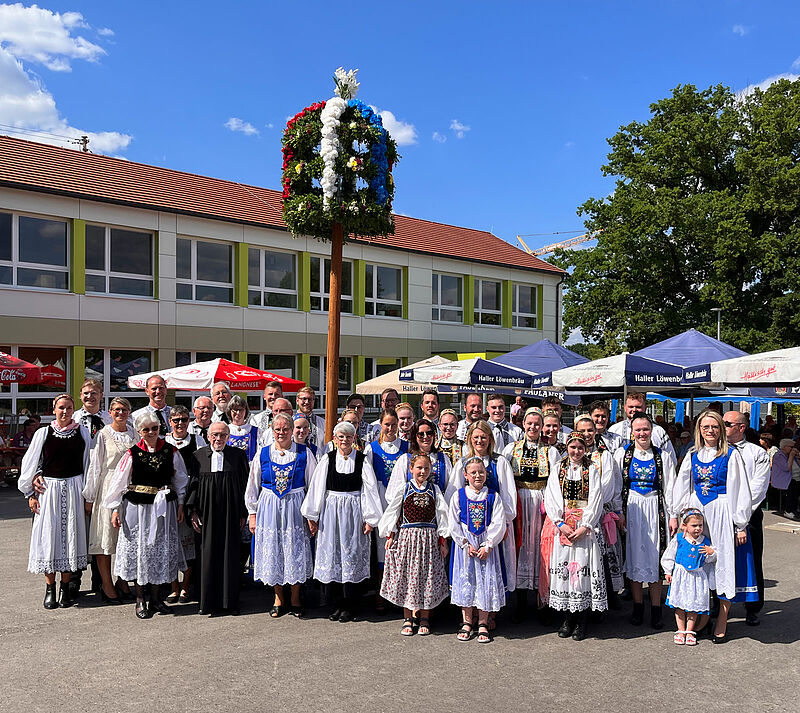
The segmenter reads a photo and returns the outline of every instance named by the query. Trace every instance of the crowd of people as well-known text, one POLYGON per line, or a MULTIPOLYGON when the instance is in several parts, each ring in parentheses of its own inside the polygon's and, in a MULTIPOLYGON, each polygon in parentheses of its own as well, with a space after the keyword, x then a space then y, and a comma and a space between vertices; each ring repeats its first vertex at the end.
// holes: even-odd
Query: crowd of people
MULTIPOLYGON (((675 611, 675 644, 693 646, 704 632, 715 643, 725 643, 731 604, 744 601, 747 625, 756 625, 763 602, 763 506, 769 485, 787 493, 800 477, 798 451, 790 436, 773 448, 766 434, 750 433, 747 413, 704 410, 692 424, 660 424, 646 413, 645 394, 628 393, 622 420, 612 425, 608 403, 595 400, 566 427, 557 397, 530 408, 518 399, 508 412, 503 395, 467 394, 462 415, 441 406, 434 390, 422 394, 419 414, 392 389, 383 391, 379 419, 367 422, 364 396, 351 394, 328 443, 323 419, 314 413, 315 392, 307 386, 297 393, 295 409, 275 381, 264 389, 265 410, 255 413, 222 382, 194 400, 193 409, 166 404, 167 388, 161 376, 147 380, 148 405, 134 412, 125 397, 111 399, 108 412, 101 409, 102 384, 90 378, 82 385, 80 410, 68 393, 55 397, 53 423, 31 431, 18 485, 34 514, 27 570, 45 576, 45 609, 71 607, 80 593, 82 572, 91 566, 95 591, 109 606, 135 602, 135 617, 144 620, 197 597, 201 614, 239 614, 243 571, 275 593, 269 616, 305 617, 305 591, 318 583, 330 608, 329 619, 345 623, 357 618, 369 588, 375 589, 375 610, 403 609, 402 636, 430 634, 435 612, 448 600, 462 611, 458 640, 490 643, 503 607, 517 623, 533 613, 543 623, 554 622, 561 638, 583 639, 593 618, 631 598, 630 625, 663 629, 662 582, 667 582, 666 605, 675 611)), ((792 492, 778 508, 796 510, 797 485, 792 492)))

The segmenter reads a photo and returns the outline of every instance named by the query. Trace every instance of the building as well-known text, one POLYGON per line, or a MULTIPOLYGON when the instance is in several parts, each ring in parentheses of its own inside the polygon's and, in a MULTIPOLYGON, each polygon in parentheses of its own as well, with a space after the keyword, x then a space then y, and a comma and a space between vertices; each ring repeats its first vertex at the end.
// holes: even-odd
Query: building
MULTIPOLYGON (((293 238, 282 221, 280 192, 3 136, 0 144, 0 350, 65 371, 65 384, 34 387, 0 386, 0 411, 50 413, 50 398, 64 387, 76 394, 86 373, 104 379, 106 399, 120 392, 139 400, 144 394, 127 391, 127 375, 221 356, 299 378, 323 393, 327 328, 326 263, 329 246, 313 239, 293 238)), ((564 272, 486 232, 397 215, 396 234, 389 238, 359 238, 344 245, 340 393, 349 392, 357 382, 432 354, 501 353, 546 337, 556 341, 560 332, 560 285, 564 272)))

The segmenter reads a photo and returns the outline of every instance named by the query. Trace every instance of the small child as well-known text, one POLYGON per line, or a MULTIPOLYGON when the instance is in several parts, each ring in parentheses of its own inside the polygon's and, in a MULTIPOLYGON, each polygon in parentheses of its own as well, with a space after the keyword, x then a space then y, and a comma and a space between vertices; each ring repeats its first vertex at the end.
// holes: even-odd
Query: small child
POLYGON ((431 470, 431 460, 426 454, 416 454, 411 461, 411 478, 402 491, 398 491, 389 503, 379 523, 380 536, 387 538, 385 548, 385 567, 380 593, 381 597, 404 609, 404 619, 401 635, 413 636, 417 623, 420 636, 430 635, 430 611, 447 597, 449 589, 444 561, 447 555, 448 516, 447 505, 438 486, 428 481, 431 470), (415 610, 419 616, 418 623, 413 619, 415 610))
POLYGON ((450 500, 449 513, 449 526, 454 545, 451 561, 451 602, 462 608, 462 626, 457 635, 458 641, 469 641, 472 637, 473 607, 478 608, 478 643, 489 643, 492 637, 489 631, 489 612, 497 612, 505 603, 506 591, 500 547, 505 535, 506 527, 503 505, 500 496, 486 487, 487 472, 482 459, 478 456, 467 459, 464 465, 464 475, 469 485, 458 490, 450 500))
POLYGON ((716 555, 709 538, 703 535, 704 518, 701 512, 694 508, 688 508, 681 513, 682 523, 680 531, 671 541, 661 559, 661 564, 666 574, 666 581, 670 586, 666 601, 667 606, 675 609, 676 624, 678 628, 673 640, 676 645, 696 645, 697 633, 705 623, 705 615, 709 614, 709 590, 715 587, 713 569, 708 566, 716 560, 716 555))

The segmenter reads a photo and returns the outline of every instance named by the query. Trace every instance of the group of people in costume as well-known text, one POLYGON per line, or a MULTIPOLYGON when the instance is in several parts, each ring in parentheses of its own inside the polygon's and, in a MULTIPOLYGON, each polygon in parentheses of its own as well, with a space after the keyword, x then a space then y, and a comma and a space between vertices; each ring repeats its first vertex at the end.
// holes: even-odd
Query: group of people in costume
POLYGON ((520 428, 506 421, 504 397, 492 394, 486 418, 479 394, 468 395, 463 418, 440 405, 435 391, 423 394, 422 418, 390 388, 382 395, 380 417, 371 424, 364 422, 364 398, 355 394, 325 443, 325 423, 313 413, 314 392, 306 387, 297 396, 297 412, 275 384, 265 389, 266 411, 251 415, 246 401, 215 383, 210 397, 198 397, 192 422, 188 408, 165 405, 166 388, 160 376, 148 380, 149 405, 134 413, 124 397, 111 400, 108 413, 93 408, 83 391, 100 386, 88 379, 82 391, 83 409, 75 411, 72 397, 65 393, 54 399, 54 422, 36 432, 24 459, 19 486, 34 513, 28 571, 46 576, 45 608, 69 607, 76 600, 75 581, 93 557, 101 597, 108 604, 136 601, 135 614, 141 619, 169 612, 171 603, 190 601, 191 581, 199 592, 200 611, 211 615, 238 614, 242 570, 249 559, 253 579, 273 589, 274 602, 268 614, 304 617, 303 585, 316 579, 331 606, 330 620, 348 622, 357 617, 368 580, 376 589, 376 610, 386 611, 387 602, 404 610, 401 635, 429 634, 434 610, 448 598, 463 614, 458 641, 491 642, 498 612, 512 602, 512 620, 520 621, 532 606, 544 621, 553 610, 562 616, 557 635, 578 640, 586 637, 590 614, 619 606, 619 592, 627 587, 633 600, 632 625, 642 625, 644 614, 644 584, 648 584, 651 626, 662 629, 662 578, 670 584, 665 603, 676 610, 675 644, 693 645, 706 627, 717 644, 727 640, 727 618, 733 601, 748 601, 748 623, 757 623, 757 608, 764 595, 754 523, 770 474, 764 450, 742 440, 747 415, 706 411, 696 419, 696 446, 678 470, 668 441, 644 411, 644 394, 629 394, 625 420, 609 428, 609 409, 603 401, 576 417, 573 429, 562 428, 560 404, 554 398, 527 410, 520 428), (714 626, 707 624, 714 590, 720 605, 714 626))

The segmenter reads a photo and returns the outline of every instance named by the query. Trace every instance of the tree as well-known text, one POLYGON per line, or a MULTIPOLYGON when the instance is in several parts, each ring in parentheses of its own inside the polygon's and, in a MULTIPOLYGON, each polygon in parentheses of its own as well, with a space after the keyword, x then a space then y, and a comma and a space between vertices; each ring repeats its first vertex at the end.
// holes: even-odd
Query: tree
POLYGON ((800 81, 782 80, 742 97, 722 85, 699 91, 692 85, 676 86, 671 96, 652 104, 650 121, 625 125, 609 141, 611 148, 603 174, 617 177, 614 193, 604 198, 590 198, 579 209, 588 230, 599 235, 595 249, 556 252, 554 263, 570 271, 565 280, 564 334, 577 328, 606 355, 638 349, 693 327, 716 335, 716 307, 722 307, 722 339, 742 349, 753 352, 800 344, 800 81))

